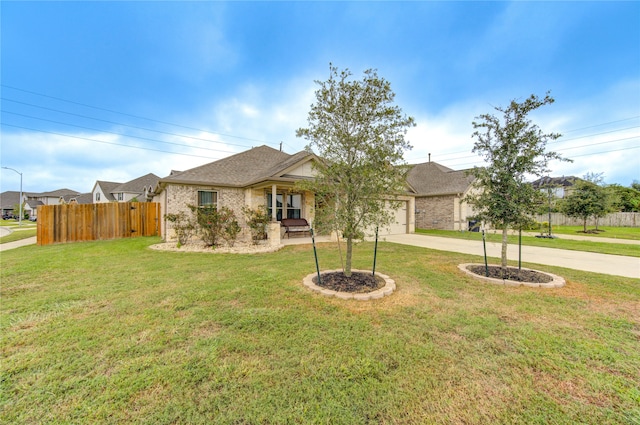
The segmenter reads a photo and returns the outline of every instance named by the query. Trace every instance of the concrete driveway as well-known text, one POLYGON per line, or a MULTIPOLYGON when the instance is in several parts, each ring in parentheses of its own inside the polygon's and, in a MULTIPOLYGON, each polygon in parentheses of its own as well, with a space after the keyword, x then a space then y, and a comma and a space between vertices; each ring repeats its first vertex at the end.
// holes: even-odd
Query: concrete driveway
MULTIPOLYGON (((522 262, 542 264, 586 271, 635 278, 640 278, 640 258, 551 248, 527 246, 522 245, 522 262)), ((483 247, 481 242, 414 234, 385 235, 384 240, 389 242, 438 250, 448 251, 483 256, 483 247)), ((488 257, 501 258, 501 244, 487 242, 487 253, 488 257)), ((518 260, 518 245, 508 245, 508 259, 513 260, 518 260)), ((640 244, 637 248, 640 252, 640 244)))

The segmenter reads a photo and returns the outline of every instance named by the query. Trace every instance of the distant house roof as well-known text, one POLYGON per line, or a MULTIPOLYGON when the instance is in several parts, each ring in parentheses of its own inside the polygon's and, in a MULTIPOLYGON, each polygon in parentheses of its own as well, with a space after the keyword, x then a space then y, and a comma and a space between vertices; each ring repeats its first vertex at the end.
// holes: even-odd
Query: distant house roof
POLYGON ((407 180, 416 193, 415 196, 427 196, 446 195, 462 193, 468 190, 474 180, 473 175, 467 175, 467 170, 454 170, 434 162, 428 162, 410 166, 411 168, 407 174, 407 180))
POLYGON ((107 199, 107 200, 111 201, 115 201, 115 199, 112 194, 114 188, 115 188, 123 184, 119 182, 100 181, 96 181, 94 188, 95 190, 95 186, 99 186, 107 199))
POLYGON ((82 193, 84 194, 68 195, 64 196, 63 198, 66 203, 70 203, 74 200, 79 204, 91 204, 92 202, 92 193, 82 193))
POLYGON ((543 177, 538 179, 531 183, 533 187, 537 189, 547 187, 570 187, 582 179, 573 176, 561 177, 543 177))
POLYGON ((131 193, 138 193, 140 194, 144 193, 145 188, 155 188, 155 187, 160 179, 161 178, 151 172, 149 174, 142 176, 128 182, 120 184, 112 189, 111 192, 116 193, 122 192, 131 193))
POLYGON ((185 171, 173 174, 160 180, 160 183, 195 184, 203 184, 236 187, 244 187, 268 180, 286 180, 282 173, 292 166, 308 157, 315 157, 312 153, 304 151, 291 155, 263 145, 235 155, 185 171))
POLYGON ((80 192, 64 188, 65 189, 60 189, 48 192, 36 193, 32 194, 33 196, 38 197, 62 197, 70 195, 78 195, 80 192))
POLYGON ((20 191, 6 191, 1 193, 0 194, 0 207, 2 210, 13 209, 14 205, 19 204, 20 200, 20 191))
POLYGON ((92 193, 82 193, 75 197, 76 200, 78 204, 91 204, 93 201, 92 193))
POLYGON ((35 209, 39 206, 45 205, 44 204, 42 201, 30 199, 31 200, 27 200, 26 203, 31 209, 35 209))

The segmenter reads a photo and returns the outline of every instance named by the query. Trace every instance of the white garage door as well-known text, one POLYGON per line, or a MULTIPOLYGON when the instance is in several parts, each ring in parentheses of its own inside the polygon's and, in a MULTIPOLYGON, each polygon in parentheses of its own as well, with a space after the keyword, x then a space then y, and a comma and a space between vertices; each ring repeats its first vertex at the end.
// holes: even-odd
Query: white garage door
MULTIPOLYGON (((392 223, 387 227, 383 227, 379 228, 379 236, 389 235, 394 234, 403 234, 407 233, 407 201, 401 201, 398 209, 392 211, 394 217, 392 223)), ((387 208, 390 208, 389 204, 387 204, 387 208)))

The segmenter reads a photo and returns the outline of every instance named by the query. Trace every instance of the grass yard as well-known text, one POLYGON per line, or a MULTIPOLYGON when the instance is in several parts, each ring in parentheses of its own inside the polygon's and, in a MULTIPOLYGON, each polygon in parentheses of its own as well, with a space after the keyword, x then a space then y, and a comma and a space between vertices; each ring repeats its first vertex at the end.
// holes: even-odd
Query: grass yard
MULTIPOLYGON (((156 238, 24 247, 2 253, 0 330, 1 338, 0 423, 288 424, 575 424, 640 424, 640 280, 541 266, 535 268, 565 276, 568 285, 560 289, 514 288, 483 283, 461 274, 456 265, 481 258, 385 243, 380 244, 377 270, 394 277, 399 289, 390 297, 368 302, 344 301, 313 294, 300 283, 303 277, 316 269, 310 246, 290 246, 276 253, 252 255, 159 252, 146 249, 156 238)), ((334 245, 319 247, 321 268, 338 268, 340 262, 334 245)), ((372 243, 356 246, 354 268, 369 268, 372 260, 372 243)))
POLYGON ((0 237, 0 244, 6 243, 29 238, 37 235, 37 228, 29 228, 27 229, 19 230, 15 230, 10 234, 6 236, 0 237))
MULTIPOLYGON (((572 250, 624 256, 640 257, 640 246, 636 244, 629 244, 601 242, 581 240, 536 238, 535 236, 522 235, 522 245, 572 250)), ((447 237, 470 240, 476 240, 481 243, 483 235, 479 232, 464 232, 448 230, 438 230, 416 229, 416 233, 434 236, 447 237)), ((485 237, 488 242, 501 243, 502 235, 499 231, 486 231, 485 237)), ((518 245, 518 235, 508 235, 508 243, 518 245)))
MULTIPOLYGON (((552 233, 572 235, 577 235, 598 237, 607 238, 629 239, 634 240, 640 240, 640 227, 633 228, 631 227, 608 227, 599 226, 600 233, 583 233, 583 226, 552 226, 552 233)), ((591 225, 586 227, 588 231, 596 229, 591 225)))
MULTIPOLYGON (((6 227, 19 228, 20 226, 20 222, 16 219, 13 219, 9 220, 0 220, 0 226, 6 227)), ((37 224, 26 219, 25 218, 22 222, 22 228, 29 228, 31 227, 36 228, 37 224)))

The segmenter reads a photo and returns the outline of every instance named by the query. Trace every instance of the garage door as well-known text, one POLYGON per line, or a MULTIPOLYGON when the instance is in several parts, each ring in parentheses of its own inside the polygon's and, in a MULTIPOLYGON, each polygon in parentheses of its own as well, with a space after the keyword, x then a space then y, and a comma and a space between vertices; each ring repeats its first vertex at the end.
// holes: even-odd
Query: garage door
MULTIPOLYGON (((401 201, 398 209, 392 211, 393 215, 393 219, 391 224, 387 227, 383 227, 379 228, 379 236, 389 235, 394 234, 403 234, 407 233, 407 201, 401 201)), ((389 210, 390 206, 387 202, 387 207, 389 210)))

